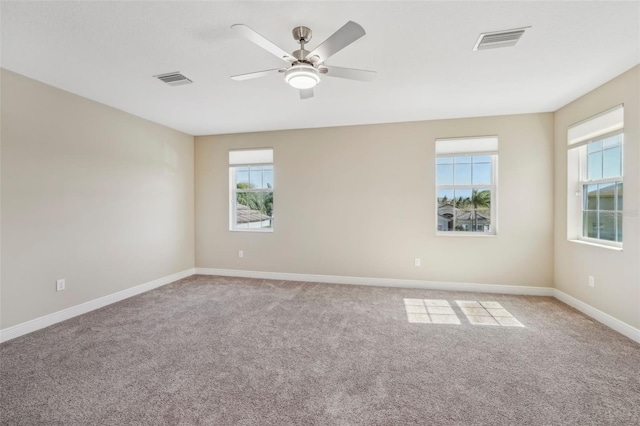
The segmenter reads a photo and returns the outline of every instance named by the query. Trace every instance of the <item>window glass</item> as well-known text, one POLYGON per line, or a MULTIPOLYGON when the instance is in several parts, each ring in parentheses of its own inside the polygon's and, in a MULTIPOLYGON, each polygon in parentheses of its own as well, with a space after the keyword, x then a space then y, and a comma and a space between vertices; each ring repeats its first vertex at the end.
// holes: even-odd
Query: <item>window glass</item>
POLYGON ((588 145, 587 152, 590 153, 602 150, 602 141, 600 140, 592 142, 588 145))
POLYGON ((621 146, 610 148, 603 150, 603 178, 607 178, 621 176, 621 146))
POLYGON ((455 163, 454 180, 454 185, 471 185, 471 163, 459 163, 461 164, 455 163))
POLYGON ((585 185, 586 191, 584 191, 585 195, 585 210, 595 210, 598 208, 598 204, 597 191, 598 185, 585 185))
MULTIPOLYGON (((273 164, 264 164, 236 165, 230 164, 231 205, 230 210, 230 230, 237 230, 270 231, 273 227, 273 209, 274 205, 273 186, 273 164)), ((244 159, 259 161, 272 161, 272 150, 254 150, 230 151, 230 163, 235 156, 244 159)))
POLYGON ((474 161, 473 168, 473 176, 472 183, 475 185, 491 185, 491 163, 475 163, 474 161))
POLYGON ((598 187, 598 198, 599 202, 598 206, 598 210, 615 210, 615 184, 599 184, 598 187))
POLYGON ((588 162, 587 166, 588 172, 588 179, 591 180, 602 179, 602 151, 596 151, 588 154, 588 162))
POLYGON ((437 185, 453 185, 453 164, 440 164, 436 166, 437 170, 437 185))
POLYGON ((586 169, 585 178, 587 182, 582 184, 583 201, 582 206, 582 237, 607 241, 622 242, 622 215, 623 203, 622 160, 623 150, 621 133, 601 139, 590 142, 585 147, 581 148, 586 158, 586 169))
POLYGON ((248 184, 249 182, 249 172, 248 167, 238 167, 236 170, 236 179, 237 183, 244 183, 248 184))
POLYGON ((584 211, 583 214, 583 234, 590 238, 598 238, 597 221, 597 211, 584 211))
POLYGON ((467 155, 440 157, 436 157, 437 209, 437 231, 492 233, 492 213, 494 194, 493 168, 496 155, 486 155, 467 155))
POLYGON ((618 181, 617 186, 617 210, 623 211, 623 183, 618 181))

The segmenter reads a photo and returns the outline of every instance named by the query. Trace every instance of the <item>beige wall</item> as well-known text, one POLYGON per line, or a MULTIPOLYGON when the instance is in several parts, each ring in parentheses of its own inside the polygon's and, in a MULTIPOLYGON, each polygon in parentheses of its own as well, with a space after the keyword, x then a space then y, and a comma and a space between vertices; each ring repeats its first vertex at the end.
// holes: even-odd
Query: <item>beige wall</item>
POLYGON ((640 67, 635 68, 554 113, 197 137, 189 136, 2 69, 1 247, 0 330, 4 328, 193 267, 458 282, 555 287, 637 328, 640 322, 640 67), (567 241, 567 126, 621 103, 625 104, 625 201, 624 250, 616 251, 567 241), (500 138, 498 216, 499 234, 495 237, 435 236, 434 145, 435 138, 496 134, 500 138), (274 233, 229 232, 228 227, 228 149, 274 147, 276 220, 274 233), (56 278, 67 278, 67 289, 55 293, 56 278), (596 278, 596 288, 586 286, 589 274, 596 278), (422 258, 422 267, 413 266, 414 257, 422 258), (245 258, 238 259, 237 250, 244 250, 245 258))
POLYGON ((537 114, 258 133, 195 137, 196 178, 196 266, 201 267, 314 274, 534 286, 552 286, 553 264, 553 114, 537 114), (497 134, 499 138, 499 235, 495 237, 456 237, 435 235, 435 175, 434 142, 436 138, 497 134), (275 231, 271 233, 229 232, 228 227, 228 149, 273 147, 275 170, 275 231), (422 267, 414 267, 414 257, 422 258, 422 267), (244 259, 238 259, 237 252, 244 249, 244 259))
POLYGON ((194 267, 193 137, 144 120, 114 109, 4 70, 1 75, 2 135, 1 184, 2 209, 1 214, 2 237, 1 305, 0 328, 4 328, 194 267), (67 290, 56 293, 54 281, 59 278, 67 278, 67 290))
POLYGON ((555 171, 556 175, 555 190, 555 263, 554 280, 556 288, 635 327, 640 328, 640 177, 639 169, 640 161, 640 68, 638 66, 560 109, 555 114, 555 171), (620 104, 624 104, 624 184, 623 251, 616 251, 604 248, 585 245, 567 240, 567 128, 571 125, 620 104), (588 287, 588 276, 595 276, 595 288, 588 287))

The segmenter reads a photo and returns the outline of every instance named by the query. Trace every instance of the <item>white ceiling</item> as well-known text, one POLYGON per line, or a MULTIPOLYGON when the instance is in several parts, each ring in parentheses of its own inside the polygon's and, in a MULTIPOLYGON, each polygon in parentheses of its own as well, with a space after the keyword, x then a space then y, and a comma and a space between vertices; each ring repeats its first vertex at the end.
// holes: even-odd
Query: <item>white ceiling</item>
POLYGON ((197 135, 523 113, 553 111, 640 62, 640 1, 558 2, 481 2, 398 2, 189 2, 135 2, 1 2, 1 64, 4 68, 193 135, 197 135), (281 67, 284 63, 229 29, 233 23, 246 24, 289 52, 298 48, 291 35, 291 28, 304 24, 312 29, 311 49, 351 19, 364 27, 368 34, 326 61, 328 65, 377 70, 377 79, 367 83, 325 77, 310 100, 300 101, 297 91, 287 86, 278 73, 261 79, 240 82, 229 80, 230 75, 281 67), (480 32, 532 26, 515 47, 475 52, 471 50, 480 32), (151 76, 178 70, 195 81, 192 85, 171 88, 151 76))

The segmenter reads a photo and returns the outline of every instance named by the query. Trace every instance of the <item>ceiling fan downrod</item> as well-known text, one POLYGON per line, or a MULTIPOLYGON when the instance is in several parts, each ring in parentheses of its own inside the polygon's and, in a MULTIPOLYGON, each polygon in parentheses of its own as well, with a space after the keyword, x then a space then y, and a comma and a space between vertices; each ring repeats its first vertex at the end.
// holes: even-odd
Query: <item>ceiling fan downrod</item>
POLYGON ((309 52, 305 48, 305 44, 311 40, 312 36, 312 32, 310 28, 303 26, 297 26, 292 31, 293 38, 301 45, 300 49, 293 52, 292 54, 298 61, 308 63, 305 59, 309 52))

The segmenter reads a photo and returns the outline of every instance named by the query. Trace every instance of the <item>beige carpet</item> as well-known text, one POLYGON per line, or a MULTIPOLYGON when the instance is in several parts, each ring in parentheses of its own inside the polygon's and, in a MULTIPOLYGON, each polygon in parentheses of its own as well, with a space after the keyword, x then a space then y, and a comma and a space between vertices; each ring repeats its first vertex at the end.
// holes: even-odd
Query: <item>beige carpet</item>
POLYGON ((551 298, 385 288, 199 276, 194 276, 0 345, 1 424, 5 425, 234 425, 568 425, 638 425, 640 417, 640 345, 551 298))

